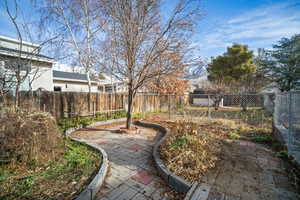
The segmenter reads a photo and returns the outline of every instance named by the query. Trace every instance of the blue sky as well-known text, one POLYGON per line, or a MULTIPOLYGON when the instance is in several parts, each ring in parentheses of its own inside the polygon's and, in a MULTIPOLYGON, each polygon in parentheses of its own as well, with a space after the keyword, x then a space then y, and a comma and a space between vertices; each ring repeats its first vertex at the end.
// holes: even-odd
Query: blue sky
MULTIPOLYGON (((199 48, 199 52, 200 56, 208 58, 222 54, 226 49, 226 47, 231 45, 233 42, 237 42, 248 45, 250 49, 254 50, 258 48, 271 48, 271 46, 283 37, 290 37, 295 34, 300 32, 300 0, 202 0, 203 8, 205 16, 202 20, 194 38, 194 46, 199 48)), ((11 36, 15 37, 15 31, 6 14, 3 6, 0 6, 0 35, 11 36)), ((37 16, 30 7, 27 0, 20 0, 23 9, 24 7, 23 16, 26 20, 33 19, 37 16)))
POLYGON ((196 38, 197 46, 199 46, 201 56, 209 58, 209 57, 219 55, 225 51, 227 46, 230 46, 233 42, 237 42, 247 44, 250 49, 254 50, 258 48, 271 48, 273 43, 275 43, 283 37, 290 37, 295 34, 300 33, 300 0, 228 0, 203 0, 203 4, 206 14, 201 23, 196 38))

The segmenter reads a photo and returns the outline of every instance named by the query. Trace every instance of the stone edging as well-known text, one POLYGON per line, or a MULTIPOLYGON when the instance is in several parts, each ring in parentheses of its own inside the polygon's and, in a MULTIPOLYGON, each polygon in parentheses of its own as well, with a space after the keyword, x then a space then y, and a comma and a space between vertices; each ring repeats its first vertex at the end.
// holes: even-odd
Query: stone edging
MULTIPOLYGON (((101 153, 102 155, 102 162, 101 166, 99 170, 93 179, 89 184, 79 195, 76 199, 77 200, 89 200, 94 199, 95 196, 100 189, 103 183, 108 170, 109 163, 107 154, 102 148, 91 143, 88 143, 83 140, 81 140, 71 137, 70 134, 75 131, 83 127, 73 127, 75 128, 70 128, 65 131, 65 135, 74 141, 87 145, 93 149, 101 153)), ((126 118, 122 118, 118 119, 104 121, 101 121, 93 123, 86 127, 93 127, 91 126, 110 124, 110 123, 119 122, 126 120, 126 118)))
POLYGON ((167 169, 167 167, 165 166, 160 158, 159 153, 159 148, 161 144, 166 138, 166 137, 169 132, 170 131, 166 128, 157 124, 146 123, 144 122, 139 121, 134 124, 139 125, 145 127, 157 129, 165 135, 155 144, 153 151, 153 155, 156 167, 160 176, 165 180, 168 185, 169 186, 175 190, 180 193, 187 193, 192 186, 192 184, 184 180, 167 169))

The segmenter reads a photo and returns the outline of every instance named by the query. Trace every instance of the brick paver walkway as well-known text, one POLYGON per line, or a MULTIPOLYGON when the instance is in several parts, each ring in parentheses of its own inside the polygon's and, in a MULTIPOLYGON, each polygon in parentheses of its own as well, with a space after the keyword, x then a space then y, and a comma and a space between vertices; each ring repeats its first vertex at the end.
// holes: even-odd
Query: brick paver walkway
POLYGON ((154 167, 152 155, 152 150, 156 140, 160 138, 160 133, 154 130, 140 127, 141 130, 139 134, 133 135, 121 134, 117 132, 120 126, 111 127, 107 128, 98 126, 100 127, 87 128, 71 134, 73 137, 78 138, 87 142, 96 144, 103 148, 107 152, 110 163, 110 169, 106 178, 105 182, 96 198, 98 200, 138 200, 151 199, 156 200, 165 199, 165 193, 167 189, 162 180, 158 176, 154 167))
POLYGON ((205 188, 201 199, 206 200, 284 200, 295 200, 299 198, 296 191, 288 177, 288 175, 284 170, 284 162, 280 159, 270 150, 260 145, 251 142, 243 141, 238 141, 236 142, 225 142, 224 147, 222 151, 221 160, 216 167, 208 171, 199 181, 201 187, 205 188))

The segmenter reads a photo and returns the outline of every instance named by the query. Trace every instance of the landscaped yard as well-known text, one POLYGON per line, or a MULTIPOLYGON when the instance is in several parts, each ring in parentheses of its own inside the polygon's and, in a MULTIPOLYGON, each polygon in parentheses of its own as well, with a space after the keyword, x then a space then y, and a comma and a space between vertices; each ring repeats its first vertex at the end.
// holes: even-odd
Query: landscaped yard
POLYGON ((49 164, 44 166, 24 166, 26 165, 8 166, 2 165, 0 169, 0 182, 1 188, 0 195, 0 199, 71 199, 82 190, 83 190, 100 167, 101 157, 98 153, 83 145, 70 141, 66 141, 60 152, 57 159, 49 164))
POLYGON ((297 191, 299 191, 299 173, 287 156, 287 153, 281 145, 276 141, 272 131, 272 116, 261 108, 249 108, 246 112, 237 107, 215 109, 203 107, 187 107, 183 109, 175 111, 170 120, 168 115, 152 116, 148 116, 148 121, 161 124, 170 128, 170 134, 160 148, 160 154, 166 166, 177 175, 192 183, 196 181, 202 183, 210 184, 211 190, 210 199, 219 199, 218 195, 225 195, 229 198, 240 197, 243 199, 276 199, 280 197, 295 199, 297 191), (274 188, 266 190, 267 184, 274 184, 274 188), (261 177, 271 177, 269 179, 261 177))
POLYGON ((7 111, 6 116, 1 119, 1 136, 6 136, 1 142, 1 147, 5 150, 1 152, 0 175, 0 199, 72 199, 86 187, 99 169, 101 164, 101 155, 89 147, 62 137, 59 132, 54 119, 47 113, 34 112, 30 113, 21 111, 7 111))

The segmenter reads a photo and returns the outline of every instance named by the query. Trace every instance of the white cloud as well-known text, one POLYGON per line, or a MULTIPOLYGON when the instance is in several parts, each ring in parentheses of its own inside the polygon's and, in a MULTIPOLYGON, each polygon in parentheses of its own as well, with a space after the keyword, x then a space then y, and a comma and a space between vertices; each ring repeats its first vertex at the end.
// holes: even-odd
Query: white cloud
POLYGON ((215 49, 220 48, 224 49, 227 46, 235 42, 247 44, 253 49, 261 47, 267 48, 271 46, 283 37, 290 37, 295 34, 300 33, 300 1, 297 3, 289 1, 287 2, 274 4, 271 6, 266 6, 251 10, 239 16, 233 18, 224 23, 212 32, 205 34, 201 41, 203 47, 207 49, 215 49))

